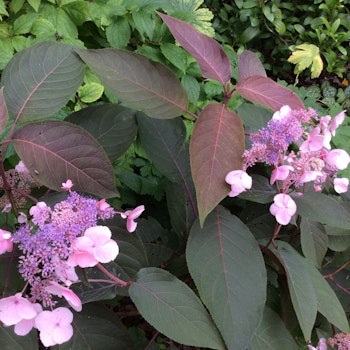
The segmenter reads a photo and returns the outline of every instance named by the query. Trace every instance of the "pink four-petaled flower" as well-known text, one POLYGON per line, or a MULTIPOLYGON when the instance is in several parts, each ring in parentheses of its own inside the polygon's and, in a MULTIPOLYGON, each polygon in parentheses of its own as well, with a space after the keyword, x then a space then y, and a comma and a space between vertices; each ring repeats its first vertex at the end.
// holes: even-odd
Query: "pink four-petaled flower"
POLYGON ((281 194, 277 194, 274 198, 274 202, 270 207, 270 213, 275 216, 278 223, 282 225, 287 225, 290 221, 292 217, 296 212, 297 206, 296 208, 296 204, 292 198, 288 195, 284 193, 279 193, 281 194))
POLYGON ((67 263, 71 266, 79 266, 83 268, 88 267, 92 267, 99 263, 107 263, 114 260, 117 256, 119 252, 119 248, 116 242, 111 239, 111 232, 109 228, 105 226, 95 226, 89 228, 85 231, 84 235, 75 239, 72 244, 73 250, 73 254, 68 259, 67 263))
POLYGON ((241 170, 235 170, 230 172, 226 175, 225 180, 230 186, 231 184, 231 190, 228 195, 228 196, 233 197, 237 196, 248 189, 251 189, 252 185, 252 178, 245 171, 241 170))
POLYGON ((47 347, 52 346, 66 342, 72 337, 73 333, 73 329, 71 325, 73 318, 73 314, 68 308, 60 307, 51 311, 43 311, 36 317, 35 322, 35 327, 39 330, 40 334, 40 339, 44 346, 47 347))

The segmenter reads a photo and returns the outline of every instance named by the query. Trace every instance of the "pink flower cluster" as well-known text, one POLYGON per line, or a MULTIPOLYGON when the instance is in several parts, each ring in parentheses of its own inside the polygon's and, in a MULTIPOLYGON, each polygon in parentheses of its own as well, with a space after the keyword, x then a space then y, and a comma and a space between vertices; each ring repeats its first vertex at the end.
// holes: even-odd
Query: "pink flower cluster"
POLYGON ((275 112, 267 127, 262 129, 257 133, 250 136, 253 142, 252 147, 244 152, 244 170, 234 170, 227 174, 225 180, 232 187, 228 195, 232 197, 252 188, 252 179, 245 169, 259 162, 270 164, 271 170, 270 184, 276 184, 278 194, 274 197, 274 201, 270 207, 270 213, 276 217, 277 222, 281 225, 287 225, 298 210, 296 204, 290 195, 292 191, 302 195, 306 184, 311 183, 314 191, 322 191, 323 185, 331 181, 335 192, 343 193, 348 191, 349 178, 338 177, 338 171, 346 169, 350 162, 350 155, 343 149, 331 149, 331 139, 335 134, 338 127, 343 121, 345 117, 344 111, 332 118, 328 116, 318 117, 317 112, 311 109, 294 111, 288 106, 283 106, 279 111, 275 112), (292 144, 300 149, 296 152, 288 150, 292 144))
POLYGON ((98 220, 111 219, 115 214, 120 215, 127 220, 126 225, 129 232, 134 232, 138 224, 134 221, 144 212, 144 205, 125 212, 116 211, 103 199, 99 201, 95 199, 84 197, 71 190, 73 184, 71 179, 62 184, 62 189, 69 192, 66 199, 58 203, 52 208, 44 202, 39 202, 29 209, 31 223, 23 213, 22 226, 13 235, 9 232, 0 229, 0 254, 12 251, 14 243, 22 254, 19 258, 19 271, 26 282, 23 292, 0 299, 0 320, 6 326, 14 326, 14 332, 18 335, 27 335, 34 327, 38 330, 42 344, 47 347, 66 342, 72 337, 73 333, 72 323, 74 314, 66 307, 57 307, 55 297, 64 298, 71 308, 78 312, 82 311, 82 302, 70 287, 79 280, 74 267, 87 268, 97 266, 108 276, 114 283, 125 287, 127 283, 110 274, 101 264, 110 262, 115 260, 119 253, 119 247, 116 241, 112 239, 112 232, 108 227, 98 224, 98 220))

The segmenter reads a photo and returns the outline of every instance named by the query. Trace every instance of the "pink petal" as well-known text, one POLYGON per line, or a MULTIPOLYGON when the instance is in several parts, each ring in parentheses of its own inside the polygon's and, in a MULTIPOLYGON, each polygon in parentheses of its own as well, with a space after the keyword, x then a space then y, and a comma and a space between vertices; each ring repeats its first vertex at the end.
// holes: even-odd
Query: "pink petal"
POLYGON ((111 233, 110 229, 106 226, 95 226, 87 229, 84 234, 84 237, 88 237, 93 243, 94 241, 94 245, 101 245, 108 241, 111 237, 111 233))
POLYGON ((102 263, 107 263, 113 261, 117 256, 119 252, 119 248, 117 243, 113 240, 109 240, 107 243, 102 246, 95 247, 94 254, 95 259, 102 263))

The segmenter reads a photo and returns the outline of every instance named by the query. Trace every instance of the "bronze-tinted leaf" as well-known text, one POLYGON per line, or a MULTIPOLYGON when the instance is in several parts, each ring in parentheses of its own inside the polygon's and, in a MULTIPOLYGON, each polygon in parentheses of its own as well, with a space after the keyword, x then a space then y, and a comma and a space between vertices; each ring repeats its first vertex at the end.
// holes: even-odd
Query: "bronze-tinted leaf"
POLYGON ((289 105, 291 108, 296 110, 305 108, 299 97, 291 90, 275 82, 270 78, 259 75, 252 75, 240 80, 236 86, 236 91, 244 98, 252 102, 266 106, 275 111, 279 110, 284 105, 289 105))
POLYGON ((157 62, 153 62, 145 57, 135 53, 117 49, 108 49, 90 50, 78 50, 78 53, 100 79, 105 87, 111 91, 116 97, 132 108, 140 110, 144 112, 151 117, 163 119, 169 119, 181 115, 187 107, 188 101, 186 93, 180 82, 172 72, 168 68, 157 62))
POLYGON ((57 121, 45 121, 35 123, 27 124, 16 131, 13 137, 13 143, 18 154, 33 176, 41 183, 49 188, 59 191, 62 183, 69 179, 73 181, 74 185, 73 189, 77 191, 87 192, 102 197, 107 198, 116 197, 118 193, 114 185, 115 179, 112 166, 108 158, 102 148, 90 134, 80 127, 67 122, 57 121))
POLYGON ((255 75, 267 76, 264 68, 260 60, 259 59, 253 52, 246 50, 241 53, 238 60, 238 74, 239 80, 241 80, 250 76, 255 75))
POLYGON ((187 50, 197 61, 201 69, 203 77, 216 80, 223 84, 223 85, 231 79, 231 65, 228 57, 218 42, 193 28, 189 23, 183 21, 160 13, 158 13, 159 15, 167 25, 173 35, 183 48, 187 50))
POLYGON ((195 184, 199 213, 200 223, 203 224, 205 218, 214 208, 229 192, 229 186, 225 182, 225 177, 230 170, 242 169, 242 155, 244 151, 244 132, 241 120, 238 115, 226 108, 226 106, 218 103, 214 103, 206 106, 200 115, 195 125, 192 136, 190 146, 190 153, 192 177, 195 184))

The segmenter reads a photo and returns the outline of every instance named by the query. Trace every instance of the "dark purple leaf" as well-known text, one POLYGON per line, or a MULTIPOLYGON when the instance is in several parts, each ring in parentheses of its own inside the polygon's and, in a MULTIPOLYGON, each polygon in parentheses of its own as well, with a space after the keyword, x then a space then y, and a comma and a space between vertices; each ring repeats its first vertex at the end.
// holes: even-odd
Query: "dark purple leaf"
POLYGON ((129 147, 135 139, 137 132, 137 127, 135 115, 137 111, 115 104, 102 104, 104 105, 91 106, 82 109, 68 116, 65 120, 80 126, 90 133, 101 145, 104 149, 112 163, 123 154, 129 147))
POLYGON ((115 185, 115 178, 112 166, 103 149, 91 135, 83 129, 70 123, 59 121, 45 121, 35 123, 27 124, 16 131, 13 137, 13 143, 18 154, 33 176, 35 178, 45 186, 54 190, 59 191, 62 183, 69 179, 73 181, 74 185, 73 189, 77 191, 87 192, 101 197, 108 198, 114 197, 118 195, 115 185))
POLYGON ((289 105, 291 108, 296 110, 301 109, 306 109, 299 97, 291 90, 275 82, 270 78, 259 75, 253 75, 239 81, 236 87, 236 91, 244 98, 252 102, 266 106, 275 111, 279 110, 284 105, 289 105))
POLYGON ((190 53, 197 61, 201 69, 203 77, 216 80, 225 85, 231 78, 231 65, 228 57, 218 42, 204 34, 201 33, 194 28, 188 23, 178 19, 159 13, 158 14, 168 26, 171 32, 180 45, 190 53))
POLYGON ((90 50, 78 50, 79 54, 101 80, 104 86, 108 89, 119 99, 131 107, 145 112, 148 116, 161 119, 169 119, 181 115, 187 107, 188 101, 186 93, 180 82, 172 72, 166 67, 159 63, 154 62, 143 56, 123 50, 106 48, 108 49, 90 50))
POLYGON ((206 106, 200 115, 195 125, 192 136, 190 146, 191 171, 196 190, 200 222, 203 224, 205 218, 215 207, 229 192, 229 186, 225 182, 225 177, 230 170, 242 169, 242 155, 244 151, 244 132, 241 120, 238 115, 228 109, 223 105, 218 103, 214 103, 206 106))
POLYGON ((247 50, 248 51, 243 51, 240 55, 238 61, 238 74, 239 80, 241 80, 250 76, 255 75, 267 76, 264 68, 261 62, 256 55, 252 52, 247 50))

